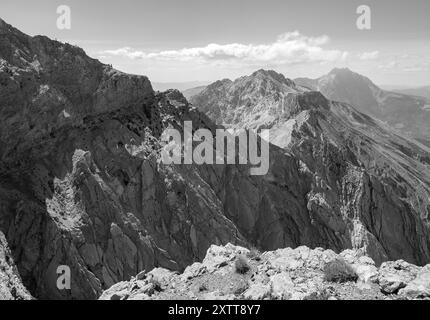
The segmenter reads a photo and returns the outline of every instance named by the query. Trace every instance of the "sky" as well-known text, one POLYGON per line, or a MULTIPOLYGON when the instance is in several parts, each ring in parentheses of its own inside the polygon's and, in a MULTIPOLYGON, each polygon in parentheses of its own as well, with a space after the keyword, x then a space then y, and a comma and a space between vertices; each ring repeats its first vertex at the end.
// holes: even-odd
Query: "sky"
POLYGON ((125 72, 147 75, 153 82, 166 82, 213 81, 225 78, 233 79, 251 73, 260 68, 277 70, 289 78, 304 77, 315 78, 327 73, 334 67, 346 67, 367 76, 379 85, 418 86, 430 85, 430 0, 424 0, 218 0, 40 0, 0 0, 0 17, 25 33, 32 35, 42 34, 54 39, 80 46, 90 55, 125 72), (361 30, 357 26, 357 20, 362 15, 356 11, 361 4, 370 7, 370 29, 361 30), (56 9, 63 4, 70 8, 70 29, 58 29, 57 22, 60 15, 56 9))

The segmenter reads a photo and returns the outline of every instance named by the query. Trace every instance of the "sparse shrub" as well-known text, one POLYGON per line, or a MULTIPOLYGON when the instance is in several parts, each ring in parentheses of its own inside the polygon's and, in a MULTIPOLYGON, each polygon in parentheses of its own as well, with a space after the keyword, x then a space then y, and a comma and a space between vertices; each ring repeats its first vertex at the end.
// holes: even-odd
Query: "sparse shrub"
POLYGON ((201 283, 199 287, 199 292, 207 291, 208 289, 205 283, 201 283))
POLYGON ((356 273, 352 267, 348 263, 342 259, 338 258, 327 263, 324 268, 324 277, 326 281, 341 283, 351 281, 356 281, 358 277, 356 273))
POLYGON ((248 272, 250 269, 250 267, 247 259, 244 255, 240 254, 238 255, 237 256, 235 262, 235 271, 240 274, 244 274, 248 272))
POLYGON ((159 292, 163 291, 162 285, 161 284, 159 280, 154 277, 151 277, 151 279, 149 281, 152 285, 153 290, 157 292, 159 292))

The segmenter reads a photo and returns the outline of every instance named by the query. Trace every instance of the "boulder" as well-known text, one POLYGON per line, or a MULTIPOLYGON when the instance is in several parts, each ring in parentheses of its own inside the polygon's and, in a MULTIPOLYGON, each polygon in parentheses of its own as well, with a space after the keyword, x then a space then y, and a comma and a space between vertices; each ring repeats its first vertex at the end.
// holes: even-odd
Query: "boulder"
POLYGON ((417 275, 421 268, 401 260, 396 261, 385 262, 380 266, 379 271, 378 282, 380 286, 382 292, 389 294, 397 293, 400 289, 405 287, 411 281, 416 278, 417 275))
POLYGON ((5 238, 4 234, 0 230, 0 300, 29 300, 33 298, 23 284, 17 268, 14 262, 12 255, 5 238))
POLYGON ((405 287, 399 291, 399 295, 409 298, 413 299, 422 298, 430 298, 430 265, 427 265, 421 269, 418 273, 415 279, 407 283, 405 287))
POLYGON ((262 300, 266 298, 269 298, 271 293, 271 289, 270 285, 266 285, 259 283, 255 283, 257 284, 252 284, 243 294, 244 299, 249 300, 262 300))
POLYGON ((295 286, 289 275, 285 272, 282 272, 275 275, 270 278, 271 292, 272 299, 273 298, 283 300, 287 300, 291 298, 294 291, 294 286, 295 286))

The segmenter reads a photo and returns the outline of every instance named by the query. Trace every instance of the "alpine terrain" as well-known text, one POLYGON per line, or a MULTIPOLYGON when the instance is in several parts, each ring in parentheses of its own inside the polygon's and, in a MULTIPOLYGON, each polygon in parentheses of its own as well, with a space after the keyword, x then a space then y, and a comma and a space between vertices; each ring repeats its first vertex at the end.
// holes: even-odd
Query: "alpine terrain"
MULTIPOLYGON (((344 102, 330 100, 321 93, 272 71, 261 70, 233 81, 224 80, 211 84, 191 98, 191 105, 178 90, 155 92, 148 77, 123 73, 88 56, 82 49, 41 36, 28 36, 0 19, 0 299, 93 299, 109 297, 121 281, 149 281, 149 272, 154 269, 176 277, 194 263, 207 260, 207 249, 222 251, 226 247, 236 257, 246 247, 268 252, 251 268, 258 268, 261 261, 275 261, 278 254, 300 256, 290 259, 304 262, 315 249, 314 264, 301 263, 300 270, 320 269, 320 264, 340 256, 357 267, 356 259, 374 271, 380 271, 385 261, 402 259, 412 276, 393 289, 381 287, 391 293, 405 287, 404 294, 415 297, 407 287, 414 278, 427 284, 427 267, 421 267, 430 262, 430 149, 402 136, 344 102), (167 127, 183 130, 184 121, 192 121, 193 129, 206 128, 215 134, 215 129, 224 125, 236 129, 270 129, 270 166, 267 175, 250 175, 249 165, 168 165, 160 161, 161 135, 167 127), (57 286, 58 266, 68 266, 71 272, 71 289, 63 290, 57 286), (354 252, 350 259, 341 251, 354 252)), ((228 252, 229 260, 215 267, 230 270, 232 258, 228 252)), ((152 282, 152 292, 165 288, 165 284, 152 282)), ((307 295, 280 294, 276 298, 303 297, 307 295)), ((258 296, 248 292, 246 298, 266 297, 268 293, 258 296)), ((262 272, 276 274, 264 266, 262 272)), ((261 279, 261 287, 269 282, 261 279)))

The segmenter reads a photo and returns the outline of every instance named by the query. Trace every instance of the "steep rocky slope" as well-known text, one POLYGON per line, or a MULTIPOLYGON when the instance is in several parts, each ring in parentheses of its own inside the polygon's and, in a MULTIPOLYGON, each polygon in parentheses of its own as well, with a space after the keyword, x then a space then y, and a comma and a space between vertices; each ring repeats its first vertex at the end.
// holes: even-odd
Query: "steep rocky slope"
POLYGON ((89 57, 79 48, 40 36, 29 37, 0 20, 0 230, 4 233, 23 283, 35 298, 95 299, 107 288, 142 271, 158 267, 180 271, 195 261, 203 259, 210 245, 231 243, 243 246, 255 246, 263 250, 306 245, 312 248, 319 246, 337 251, 347 248, 361 248, 379 262, 387 258, 401 258, 421 265, 429 261, 428 192, 428 153, 376 127, 375 140, 351 130, 348 120, 339 120, 338 126, 343 128, 342 138, 337 136, 338 127, 330 129, 334 137, 328 138, 322 128, 338 118, 349 117, 364 124, 371 121, 346 107, 343 117, 328 109, 336 107, 340 114, 342 105, 331 103, 319 94, 310 92, 273 73, 277 86, 294 95, 295 105, 282 118, 300 121, 293 138, 299 151, 292 152, 275 145, 270 146, 270 169, 266 176, 250 176, 248 165, 165 165, 159 161, 160 135, 167 126, 182 130, 184 120, 192 120, 194 129, 205 127, 214 130, 216 125, 189 103, 177 90, 155 93, 147 77, 124 74, 89 57), (58 265, 68 265, 71 270, 71 290, 58 290, 56 283, 58 265), (394 149, 385 145, 388 138, 400 144, 394 149), (376 148, 383 148, 376 154, 379 158, 370 170, 376 148))
POLYGON ((190 108, 187 102, 178 91, 155 94, 147 78, 124 74, 88 57, 81 49, 40 37, 29 37, 1 21, 0 67, 0 229, 4 231, 24 283, 34 296, 41 298, 97 298, 104 289, 121 280, 128 279, 140 271, 157 266, 178 270, 203 257, 210 244, 237 243, 242 245, 249 243, 268 249, 304 243, 313 246, 319 243, 338 248, 343 245, 326 238, 333 232, 318 223, 312 223, 306 208, 309 176, 300 170, 298 161, 274 148, 271 152, 272 165, 266 177, 251 177, 247 166, 166 166, 159 162, 159 137, 164 128, 171 126, 180 129, 184 120, 192 120, 195 130, 199 127, 214 128, 214 124, 194 108, 190 108), (58 290, 56 286, 58 265, 68 265, 71 269, 71 290, 58 290))
POLYGON ((147 273, 142 272, 130 280, 116 284, 104 292, 99 299, 106 300, 147 300, 170 299, 203 300, 250 300, 274 299, 283 300, 367 300, 430 299, 430 265, 418 267, 402 260, 385 262, 378 268, 372 259, 364 255, 362 251, 346 250, 338 254, 330 250, 320 248, 312 249, 302 246, 295 249, 287 248, 261 253, 229 244, 225 246, 211 246, 202 262, 197 262, 186 268, 182 275, 162 268, 156 268, 147 273))
MULTIPOLYGON (((322 94, 299 86, 292 81, 272 71, 260 70, 253 74, 233 81, 225 80, 216 82, 191 99, 192 103, 215 121, 227 124, 233 128, 270 129, 270 141, 301 161, 301 170, 310 174, 309 189, 306 195, 306 208, 311 221, 325 226, 330 232, 321 238, 321 245, 335 248, 366 247, 370 255, 379 263, 387 258, 394 259, 401 258, 421 264, 428 262, 430 257, 429 247, 430 179, 430 158, 428 149, 381 127, 377 122, 348 105, 327 100, 322 94)), ((290 187, 290 181, 285 181, 285 187, 290 187)))
POLYGON ((23 284, 18 272, 17 268, 13 260, 12 254, 9 249, 5 238, 2 232, 0 232, 0 300, 27 300, 32 298, 31 296, 23 284))
POLYGON ((369 79, 348 69, 333 69, 330 73, 317 79, 302 78, 294 80, 300 84, 321 92, 329 99, 348 103, 353 105, 360 111, 377 118, 387 123, 389 127, 396 129, 405 135, 414 138, 430 147, 430 101, 426 98, 382 90, 369 79))
POLYGON ((189 100, 191 97, 196 95, 202 91, 207 87, 205 86, 197 86, 199 87, 188 88, 190 89, 181 90, 182 93, 187 100, 189 100))

